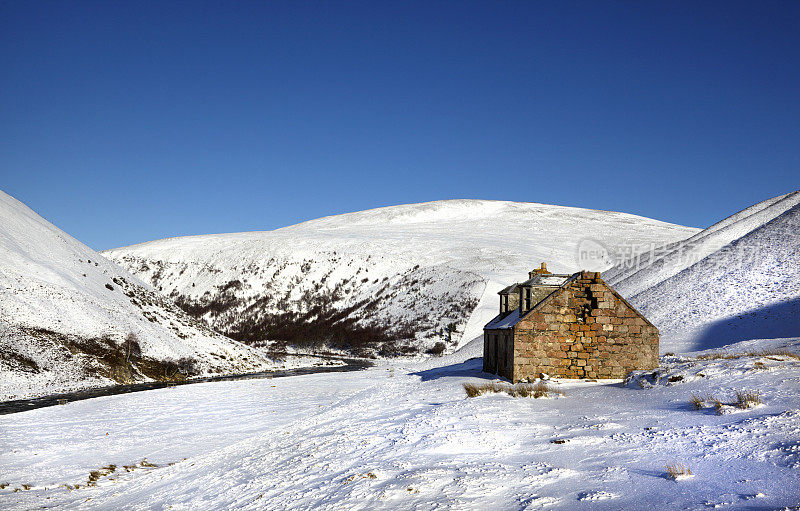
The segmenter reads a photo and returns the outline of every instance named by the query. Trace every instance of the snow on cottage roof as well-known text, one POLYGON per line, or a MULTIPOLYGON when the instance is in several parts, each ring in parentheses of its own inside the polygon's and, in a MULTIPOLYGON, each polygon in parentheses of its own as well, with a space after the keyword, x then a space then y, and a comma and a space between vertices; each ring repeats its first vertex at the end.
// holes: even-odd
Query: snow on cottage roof
POLYGON ((512 327, 519 321, 520 317, 520 308, 517 308, 511 312, 507 314, 502 314, 497 316, 484 327, 486 329, 507 329, 512 327))
MULTIPOLYGON (((521 307, 519 307, 509 313, 501 314, 497 316, 484 326, 484 329, 508 329, 512 328, 526 315, 537 308, 541 304, 551 295, 549 294, 537 303, 523 315, 520 314, 521 307)), ((553 287, 553 293, 558 288, 563 287, 578 277, 580 272, 569 275, 557 275, 553 274, 547 275, 537 275, 522 284, 515 284, 515 286, 529 286, 533 285, 553 287)))
POLYGON ((521 286, 550 286, 559 287, 569 280, 571 280, 572 274, 546 274, 542 275, 535 275, 528 280, 518 285, 521 286))
POLYGON ((558 287, 571 278, 573 275, 563 274, 547 274, 545 275, 536 275, 532 278, 522 283, 517 283, 510 285, 498 292, 499 295, 518 293, 520 287, 525 286, 549 286, 558 287))

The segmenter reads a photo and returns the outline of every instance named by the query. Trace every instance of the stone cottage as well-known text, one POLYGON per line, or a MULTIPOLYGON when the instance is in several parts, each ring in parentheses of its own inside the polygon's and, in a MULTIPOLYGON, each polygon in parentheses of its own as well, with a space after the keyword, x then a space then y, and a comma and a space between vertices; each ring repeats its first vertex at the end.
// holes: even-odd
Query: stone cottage
POLYGON ((483 371, 506 377, 513 382, 540 377, 542 373, 552 376, 567 378, 622 378, 631 370, 658 368, 659 336, 658 329, 601 279, 600 273, 582 271, 571 275, 550 273, 543 262, 540 268, 529 273, 529 279, 522 283, 512 285, 500 291, 500 313, 484 327, 483 371))

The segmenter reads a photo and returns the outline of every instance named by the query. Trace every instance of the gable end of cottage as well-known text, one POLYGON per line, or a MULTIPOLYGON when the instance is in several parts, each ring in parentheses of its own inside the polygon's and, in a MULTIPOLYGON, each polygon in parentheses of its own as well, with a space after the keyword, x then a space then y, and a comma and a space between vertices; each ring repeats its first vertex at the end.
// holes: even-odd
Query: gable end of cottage
POLYGON ((579 272, 557 290, 545 298, 515 324, 513 330, 512 381, 535 378, 544 374, 566 378, 623 378, 632 370, 658 368, 658 329, 644 317, 594 272, 579 272))

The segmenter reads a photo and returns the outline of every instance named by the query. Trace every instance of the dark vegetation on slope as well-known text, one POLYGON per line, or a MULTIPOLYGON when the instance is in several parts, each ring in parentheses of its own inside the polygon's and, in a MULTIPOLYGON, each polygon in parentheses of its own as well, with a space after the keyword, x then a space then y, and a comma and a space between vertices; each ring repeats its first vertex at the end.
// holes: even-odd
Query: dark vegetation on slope
MULTIPOLYGON (((108 378, 118 383, 130 383, 147 378, 158 381, 180 381, 197 374, 196 363, 193 358, 169 359, 161 360, 142 356, 138 339, 131 333, 121 343, 107 336, 87 338, 38 328, 25 328, 21 331, 27 336, 36 340, 42 350, 54 353, 63 360, 79 359, 86 375, 91 376, 108 378)), ((32 359, 22 354, 0 349, 0 365, 5 366, 14 371, 37 373, 47 371, 47 367, 41 367, 32 359)))
MULTIPOLYGON (((391 326, 370 322, 366 323, 360 320, 377 306, 380 300, 365 300, 343 308, 334 307, 335 293, 317 293, 303 298, 304 307, 303 311, 267 312, 266 304, 271 298, 263 297, 249 303, 223 291, 214 299, 207 301, 193 301, 181 296, 173 297, 178 306, 191 315, 199 317, 209 313, 218 316, 235 309, 240 311, 221 333, 243 343, 257 345, 265 341, 276 341, 271 347, 279 349, 289 346, 311 350, 332 349, 347 351, 357 356, 398 356, 418 353, 418 347, 411 343, 420 324, 409 322, 391 326)), ((445 349, 443 343, 437 346, 438 355, 445 349)))
MULTIPOLYGON (((368 357, 376 355, 385 357, 411 355, 421 352, 415 341, 419 333, 432 330, 433 322, 427 318, 414 317, 391 324, 376 318, 377 309, 392 298, 391 293, 341 307, 341 291, 338 287, 331 291, 304 292, 296 311, 284 303, 285 311, 275 311, 271 304, 275 301, 271 295, 248 300, 238 297, 233 293, 242 285, 227 283, 211 298, 195 300, 176 294, 171 297, 187 313, 197 318, 209 318, 212 325, 220 332, 238 341, 252 345, 261 345, 270 340, 272 349, 283 349, 288 346, 308 350, 318 351, 327 349, 342 350, 356 356, 368 357)), ((448 306, 448 312, 457 318, 434 334, 441 339, 424 352, 437 356, 443 354, 453 335, 466 320, 477 305, 477 299, 469 299, 458 307, 448 306)))
POLYGON ((265 346, 278 351, 290 346, 304 351, 323 352, 330 349, 361 357, 410 355, 422 352, 439 356, 453 345, 478 302, 471 291, 473 286, 483 284, 480 276, 450 269, 432 271, 419 266, 399 268, 396 274, 371 274, 369 267, 371 255, 364 260, 347 260, 334 252, 320 255, 321 260, 309 259, 287 261, 273 258, 261 263, 221 269, 210 265, 187 262, 167 262, 124 255, 118 262, 169 296, 184 312, 220 333, 249 345, 265 346), (224 274, 233 276, 200 294, 194 292, 194 279, 217 279, 224 274), (334 281, 334 270, 344 267, 351 267, 352 274, 334 281), (452 283, 448 289, 442 290, 442 281, 452 283))

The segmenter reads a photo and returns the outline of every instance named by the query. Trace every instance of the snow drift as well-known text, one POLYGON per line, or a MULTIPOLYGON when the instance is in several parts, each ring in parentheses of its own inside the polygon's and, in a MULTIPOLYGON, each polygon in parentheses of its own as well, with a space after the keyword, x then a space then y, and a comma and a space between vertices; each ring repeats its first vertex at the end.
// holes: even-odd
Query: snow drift
POLYGON ((269 368, 272 362, 256 350, 221 336, 185 313, 146 284, 49 223, 16 199, 0 191, 0 362, 0 397, 7 399, 133 380, 250 371, 269 368))
POLYGON ((764 338, 797 337, 800 333, 800 192, 794 192, 758 203, 731 216, 681 242, 651 250, 606 272, 604 277, 661 330, 661 351, 686 351, 713 348, 744 340, 764 338))
POLYGON ((529 270, 545 260, 553 272, 579 271, 578 248, 588 240, 614 246, 635 246, 675 242, 699 232, 695 229, 622 213, 528 203, 475 200, 450 200, 382 208, 322 218, 267 232, 208 235, 167 239, 105 251, 105 255, 177 301, 183 308, 222 333, 245 342, 278 341, 307 348, 336 347, 360 353, 398 354, 449 351, 482 334, 482 326, 497 313, 497 290, 524 278, 529 270))

